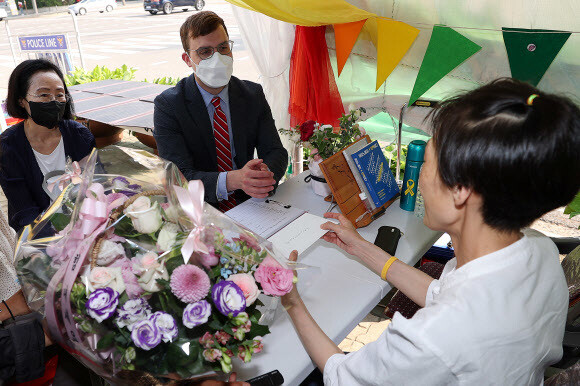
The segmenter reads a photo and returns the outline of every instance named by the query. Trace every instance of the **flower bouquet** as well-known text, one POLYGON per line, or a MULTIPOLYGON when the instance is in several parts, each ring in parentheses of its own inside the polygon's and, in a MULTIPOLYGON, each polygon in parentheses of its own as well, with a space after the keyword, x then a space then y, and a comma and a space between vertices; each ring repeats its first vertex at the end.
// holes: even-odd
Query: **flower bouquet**
POLYGON ((204 191, 201 181, 186 181, 174 165, 145 155, 142 163, 149 172, 149 181, 163 181, 159 184, 112 174, 93 174, 97 156, 95 150, 87 162, 80 184, 68 186, 35 226, 26 228, 17 247, 16 266, 25 296, 31 308, 45 315, 53 338, 87 366, 104 378, 116 384, 134 384, 141 379, 162 378, 185 379, 230 372, 236 357, 244 364, 263 349, 262 337, 270 332, 267 325, 261 324, 260 295, 282 296, 292 289, 294 276, 283 259, 275 255, 267 241, 242 228, 203 201, 204 191), (35 240, 36 228, 45 226, 48 221, 59 232, 53 237, 35 240))
POLYGON ((278 129, 281 134, 288 135, 297 146, 303 146, 309 153, 309 169, 311 174, 308 178, 312 180, 312 185, 315 192, 320 195, 325 196, 330 195, 330 190, 318 165, 323 161, 366 134, 365 130, 356 123, 362 113, 367 111, 362 107, 359 109, 350 109, 349 114, 344 114, 339 119, 340 127, 332 127, 332 125, 322 125, 312 120, 307 121, 290 129, 278 129))

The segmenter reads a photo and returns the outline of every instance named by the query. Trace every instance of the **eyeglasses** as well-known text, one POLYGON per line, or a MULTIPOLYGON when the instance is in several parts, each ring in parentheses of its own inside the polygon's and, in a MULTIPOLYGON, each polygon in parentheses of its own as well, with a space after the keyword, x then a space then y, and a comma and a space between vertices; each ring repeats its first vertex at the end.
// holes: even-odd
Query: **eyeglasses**
POLYGON ((55 101, 55 100, 59 102, 67 102, 69 98, 68 97, 65 93, 59 93, 55 95, 49 93, 45 93, 37 94, 28 93, 27 95, 33 96, 42 102, 48 102, 55 101))
POLYGON ((203 60, 211 58, 216 51, 223 55, 229 55, 232 51, 233 46, 234 42, 230 40, 224 42, 220 44, 216 47, 211 47, 209 46, 205 47, 201 47, 195 50, 188 50, 191 51, 195 51, 199 57, 203 60))

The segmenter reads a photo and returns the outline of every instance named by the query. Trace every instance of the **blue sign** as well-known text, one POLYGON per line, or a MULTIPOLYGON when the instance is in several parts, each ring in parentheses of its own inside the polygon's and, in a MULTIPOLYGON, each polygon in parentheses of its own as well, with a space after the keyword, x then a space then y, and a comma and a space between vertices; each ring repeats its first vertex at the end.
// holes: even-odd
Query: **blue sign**
POLYGON ((19 44, 21 51, 37 51, 35 52, 59 51, 68 50, 66 37, 63 33, 59 35, 30 36, 22 36, 18 38, 19 44))

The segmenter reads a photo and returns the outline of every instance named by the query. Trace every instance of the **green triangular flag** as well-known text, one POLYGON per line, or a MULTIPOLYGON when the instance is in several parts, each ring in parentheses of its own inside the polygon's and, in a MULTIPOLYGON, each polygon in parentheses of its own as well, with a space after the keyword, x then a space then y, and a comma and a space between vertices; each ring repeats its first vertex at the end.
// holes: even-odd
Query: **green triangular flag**
POLYGON ((537 87, 537 85, 571 34, 566 32, 532 29, 506 28, 502 28, 504 41, 507 52, 512 77, 522 81, 528 82, 537 87))
POLYGON ((409 101, 409 106, 413 103, 442 78, 472 55, 479 51, 481 47, 457 32, 450 28, 445 26, 434 26, 432 34, 423 60, 409 101))

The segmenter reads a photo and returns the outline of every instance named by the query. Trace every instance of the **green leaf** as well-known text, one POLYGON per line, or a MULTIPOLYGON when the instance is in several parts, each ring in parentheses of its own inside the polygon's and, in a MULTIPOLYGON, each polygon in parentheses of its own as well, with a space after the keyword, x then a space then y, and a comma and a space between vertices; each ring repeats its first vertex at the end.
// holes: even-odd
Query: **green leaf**
POLYGON ((114 343, 115 334, 113 331, 109 331, 105 336, 98 341, 97 346, 97 350, 104 350, 110 348, 114 343))
POLYGON ((576 195, 574 199, 566 207, 564 211, 564 214, 570 214, 570 218, 580 214, 580 190, 576 195))
POLYGON ((229 334, 233 336, 234 334, 232 327, 229 325, 225 325, 223 328, 224 331, 229 334))
POLYGON ((203 361, 201 353, 197 356, 197 357, 194 362, 192 362, 188 367, 187 365, 187 370, 192 374, 199 374, 203 372, 204 370, 204 361, 203 361))
POLYGON ((168 364, 168 367, 172 370, 176 369, 179 363, 188 360, 188 355, 184 352, 182 348, 176 344, 170 344, 168 348, 167 347, 167 352, 165 358, 168 364))
POLYGON ((265 325, 261 325, 257 323, 252 323, 251 329, 249 333, 249 335, 253 337, 260 336, 264 336, 270 333, 269 327, 265 325))
POLYGON ((174 252, 174 250, 172 250, 169 257, 166 261, 165 265, 168 272, 171 275, 175 269, 184 263, 183 259, 180 252, 178 252, 178 255, 172 256, 171 256, 174 252))
POLYGON ((70 222, 72 217, 63 213, 55 213, 55 214, 51 216, 50 220, 54 228, 59 232, 63 230, 70 222))
POLYGON ((119 334, 115 334, 114 339, 115 342, 119 345, 126 348, 127 347, 132 343, 132 341, 129 336, 129 335, 124 332, 123 329, 120 329, 121 333, 119 334))

